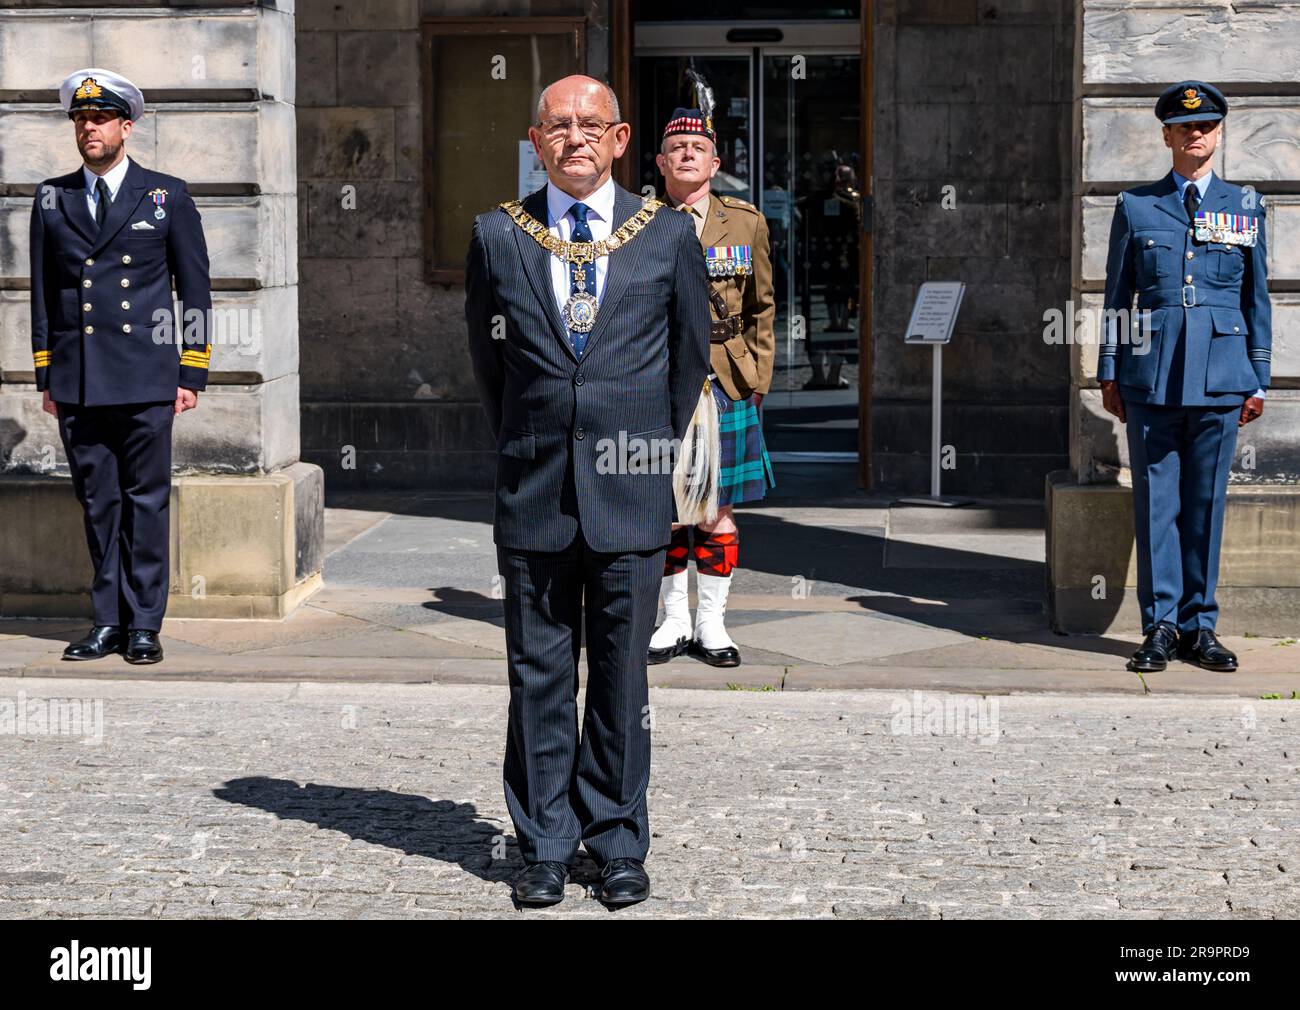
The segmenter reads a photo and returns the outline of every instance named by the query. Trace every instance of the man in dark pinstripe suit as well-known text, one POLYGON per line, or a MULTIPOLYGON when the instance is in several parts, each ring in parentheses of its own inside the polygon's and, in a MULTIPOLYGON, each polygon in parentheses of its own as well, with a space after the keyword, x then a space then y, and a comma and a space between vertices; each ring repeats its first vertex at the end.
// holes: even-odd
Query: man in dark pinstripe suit
POLYGON ((506 799, 526 867, 515 883, 514 896, 522 904, 545 905, 562 901, 568 870, 581 845, 601 867, 601 899, 614 906, 644 900, 650 891, 643 863, 650 848, 646 796, 651 761, 646 658, 674 511, 671 475, 673 449, 686 431, 708 371, 709 316, 706 268, 693 227, 685 215, 649 206, 611 181, 611 163, 625 151, 630 134, 608 85, 581 76, 562 79, 543 90, 530 137, 548 172, 548 185, 512 207, 499 208, 477 217, 468 257, 465 298, 469 345, 479 391, 498 449, 494 535, 504 587, 510 698, 504 777, 506 799), (578 659, 585 631, 589 661, 582 739, 577 724, 578 659), (594 262, 573 261, 575 248, 596 254, 594 262))

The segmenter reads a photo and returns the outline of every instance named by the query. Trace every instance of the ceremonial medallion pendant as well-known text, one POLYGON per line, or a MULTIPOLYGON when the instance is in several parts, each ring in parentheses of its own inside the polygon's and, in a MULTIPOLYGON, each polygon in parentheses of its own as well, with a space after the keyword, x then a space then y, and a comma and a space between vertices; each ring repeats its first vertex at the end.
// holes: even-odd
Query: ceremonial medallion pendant
POLYGON ((585 279, 585 272, 580 266, 573 277, 578 289, 572 293, 563 308, 563 318, 566 326, 570 331, 578 333, 588 333, 593 329, 598 305, 596 298, 586 290, 585 279))

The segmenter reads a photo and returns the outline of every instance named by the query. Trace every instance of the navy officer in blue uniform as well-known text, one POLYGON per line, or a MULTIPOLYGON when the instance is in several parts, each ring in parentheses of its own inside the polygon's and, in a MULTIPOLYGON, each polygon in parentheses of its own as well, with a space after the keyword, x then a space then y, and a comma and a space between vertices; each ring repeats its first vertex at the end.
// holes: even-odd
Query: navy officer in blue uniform
POLYGON ((1139 599, 1145 639, 1128 664, 1138 672, 1163 670, 1173 655, 1217 672, 1237 669, 1237 658, 1215 636, 1218 609, 1215 597, 1228 476, 1235 453, 1237 428, 1261 416, 1270 379, 1271 311, 1267 289, 1264 205, 1253 192, 1218 179, 1210 168, 1229 106, 1222 92, 1202 81, 1185 81, 1166 90, 1155 104, 1165 143, 1172 153, 1172 171, 1158 182, 1120 193, 1111 228, 1104 307, 1112 312, 1100 350, 1098 373, 1105 408, 1126 424, 1133 487, 1139 599))
POLYGON ((88 660, 119 652, 131 663, 155 663, 163 657, 158 637, 167 601, 169 574, 169 512, 172 422, 175 416, 197 405, 197 393, 206 387, 210 349, 208 331, 211 305, 208 256, 199 214, 183 180, 143 168, 125 155, 125 144, 145 108, 142 94, 130 81, 110 71, 92 67, 70 75, 60 87, 60 102, 72 121, 83 165, 70 174, 46 180, 38 187, 31 220, 30 247, 32 343, 36 387, 44 393, 44 409, 57 417, 75 491, 82 506, 93 569, 91 633, 65 650, 65 660, 88 660))

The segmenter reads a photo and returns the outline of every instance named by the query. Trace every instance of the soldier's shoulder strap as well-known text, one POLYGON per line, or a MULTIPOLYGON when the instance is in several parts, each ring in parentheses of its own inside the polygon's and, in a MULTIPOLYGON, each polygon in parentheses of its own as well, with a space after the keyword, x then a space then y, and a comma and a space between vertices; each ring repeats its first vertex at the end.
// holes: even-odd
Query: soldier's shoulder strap
POLYGON ((729 209, 735 209, 745 211, 755 215, 760 213, 758 209, 751 203, 729 195, 719 195, 718 198, 721 203, 729 209))

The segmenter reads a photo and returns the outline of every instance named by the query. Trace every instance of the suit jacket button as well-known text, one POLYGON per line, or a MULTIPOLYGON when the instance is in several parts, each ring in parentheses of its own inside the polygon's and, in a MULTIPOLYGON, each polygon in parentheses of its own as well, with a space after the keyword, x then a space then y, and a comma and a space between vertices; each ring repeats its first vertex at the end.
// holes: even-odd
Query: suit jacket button
POLYGON ((123 288, 126 288, 130 286, 130 282, 128 278, 122 278, 120 283, 123 288))
POLYGON ((131 328, 130 324, 123 324, 122 329, 123 333, 131 333, 131 328))
POLYGON ((585 438, 585 430, 580 427, 575 430, 575 439, 581 440, 585 438))
POLYGON ((1148 247, 1154 246, 1154 240, 1152 239, 1148 239, 1147 244, 1148 247))
POLYGON ((88 258, 84 261, 86 266, 93 266, 94 262, 94 258, 88 258))
POLYGON ((131 262, 131 256, 128 254, 122 256, 121 262, 125 265, 129 265, 131 262))
POLYGON ((121 301, 121 308, 125 310, 130 310, 130 305, 129 301, 121 301))
POLYGON ((576 385, 582 385, 585 381, 583 373, 577 373, 574 380, 576 385))
POLYGON ((85 334, 89 335, 93 333, 93 326, 87 325, 84 329, 85 334))
POLYGON ((92 310, 92 304, 88 302, 84 303, 82 307, 83 311, 88 312, 92 310))
POLYGON ((1240 327, 1238 326, 1234 326, 1233 328, 1233 332, 1235 333, 1239 333, 1240 331, 1240 327))
POLYGON ((90 288, 92 285, 92 281, 89 279, 84 279, 82 283, 84 288, 90 288))
POLYGON ((1185 275, 1185 283, 1190 285, 1193 281, 1193 275, 1185 275))
POLYGON ((1186 254, 1186 259, 1191 261, 1194 257, 1194 253, 1189 250, 1186 254))

